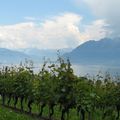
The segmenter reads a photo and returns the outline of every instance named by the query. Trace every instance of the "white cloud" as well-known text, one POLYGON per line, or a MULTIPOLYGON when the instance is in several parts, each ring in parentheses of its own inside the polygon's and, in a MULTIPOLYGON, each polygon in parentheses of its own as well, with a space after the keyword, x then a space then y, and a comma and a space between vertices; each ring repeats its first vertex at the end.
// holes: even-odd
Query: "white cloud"
POLYGON ((120 7, 119 9, 120 5, 120 1, 118 0, 82 0, 85 2, 92 8, 94 13, 98 16, 103 16, 103 15, 107 16, 112 14, 113 16, 113 13, 119 13, 120 7))
POLYGON ((81 33, 81 36, 83 36, 83 40, 92 40, 90 39, 95 40, 100 40, 102 38, 106 37, 111 34, 111 31, 105 28, 110 25, 106 24, 104 20, 95 20, 97 21, 93 21, 90 25, 85 25, 84 28, 84 32, 81 33))
POLYGON ((82 1, 88 5, 96 17, 97 16, 98 18, 105 19, 106 19, 107 23, 111 26, 108 27, 111 28, 112 32, 113 31, 112 35, 115 36, 120 36, 120 31, 119 33, 120 29, 120 23, 119 25, 120 17, 120 0, 76 0, 80 2, 81 1, 82 1))
POLYGON ((0 47, 2 47, 14 49, 22 48, 35 47, 42 49, 58 49, 62 48, 75 47, 79 45, 79 44, 91 39, 99 39, 103 37, 105 37, 108 32, 104 27, 107 24, 102 20, 98 20, 93 22, 88 25, 83 25, 82 22, 82 18, 80 15, 73 13, 66 13, 59 15, 46 20, 44 22, 38 23, 34 22, 30 22, 20 23, 12 25, 6 25, 0 26, 0 47), (83 27, 84 29, 84 31, 80 31, 79 27, 83 27))

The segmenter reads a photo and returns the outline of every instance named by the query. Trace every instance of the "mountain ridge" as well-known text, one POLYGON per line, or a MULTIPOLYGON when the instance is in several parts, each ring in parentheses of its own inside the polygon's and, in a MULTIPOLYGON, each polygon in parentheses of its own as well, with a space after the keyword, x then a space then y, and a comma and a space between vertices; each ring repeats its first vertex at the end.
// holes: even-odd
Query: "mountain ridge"
POLYGON ((68 57, 73 63, 90 64, 118 64, 118 63, 120 60, 120 38, 113 39, 109 38, 105 38, 98 41, 92 40, 91 40, 84 43, 80 45, 71 52, 64 54, 64 57, 68 57))
MULTIPOLYGON (((56 60, 57 56, 57 50, 49 49, 43 50, 45 49, 30 48, 23 49, 13 50, 5 48, 0 48, 0 63, 3 64, 14 64, 18 63, 17 64, 21 62, 21 61, 24 62, 25 60, 26 59, 31 60, 36 63, 44 62, 43 61, 44 56, 46 58, 50 58, 52 60, 56 60)), ((69 51, 72 49, 61 49, 60 52, 61 54, 65 54, 64 53, 69 51)))

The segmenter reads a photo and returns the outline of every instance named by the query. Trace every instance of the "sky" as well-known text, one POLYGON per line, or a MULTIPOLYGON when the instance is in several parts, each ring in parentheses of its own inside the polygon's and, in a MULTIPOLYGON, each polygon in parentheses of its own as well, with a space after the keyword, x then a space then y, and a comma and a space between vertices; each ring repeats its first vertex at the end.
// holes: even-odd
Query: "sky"
POLYGON ((0 47, 4 48, 15 49, 33 48, 44 49, 55 49, 70 48, 74 48, 83 43, 90 40, 98 40, 102 38, 107 37, 119 36, 119 32, 120 24, 119 26, 120 16, 119 12, 120 6, 120 0, 0 0, 0 47))

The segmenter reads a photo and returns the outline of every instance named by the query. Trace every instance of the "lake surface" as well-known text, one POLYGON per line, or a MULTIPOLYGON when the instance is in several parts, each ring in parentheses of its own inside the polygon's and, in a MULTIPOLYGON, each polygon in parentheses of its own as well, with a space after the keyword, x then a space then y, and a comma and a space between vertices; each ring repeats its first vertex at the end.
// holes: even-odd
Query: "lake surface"
POLYGON ((73 67, 75 74, 82 76, 86 76, 84 75, 89 74, 91 76, 96 75, 100 72, 104 74, 106 73, 104 72, 108 72, 113 75, 119 74, 120 76, 120 66, 116 66, 104 65, 85 65, 75 64, 71 67, 73 67))
MULTIPOLYGON (((104 73, 108 72, 112 75, 120 75, 120 66, 105 65, 86 65, 76 64, 72 64, 72 68, 73 68, 75 74, 79 76, 84 76, 88 74, 91 76, 96 76, 100 71, 102 74, 106 74, 104 73)), ((35 67, 35 71, 39 71, 41 69, 42 65, 42 64, 38 65, 34 65, 37 67, 35 67)))
MULTIPOLYGON (((91 76, 95 76, 100 72, 104 74, 106 73, 104 72, 108 72, 113 75, 114 75, 118 74, 116 75, 120 75, 120 66, 114 65, 87 65, 83 64, 85 65, 79 64, 72 64, 72 68, 73 68, 75 74, 79 76, 84 76, 88 74, 91 76)), ((34 71, 37 72, 40 70, 41 70, 43 64, 34 64, 34 71)), ((8 65, 8 64, 5 65, 4 63, 1 67, 2 69, 2 66, 11 66, 11 64, 8 65)), ((18 64, 15 65, 20 66, 18 64)))

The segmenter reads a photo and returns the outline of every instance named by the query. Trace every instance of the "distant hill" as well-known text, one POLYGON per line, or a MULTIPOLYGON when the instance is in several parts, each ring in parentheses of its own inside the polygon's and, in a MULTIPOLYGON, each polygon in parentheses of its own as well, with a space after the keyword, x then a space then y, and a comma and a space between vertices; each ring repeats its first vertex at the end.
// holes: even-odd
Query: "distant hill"
MULTIPOLYGON (((36 62, 44 61, 43 60, 44 56, 46 58, 50 58, 52 60, 56 60, 57 58, 57 54, 58 50, 56 49, 43 49, 31 48, 27 48, 25 49, 21 49, 20 51, 29 56, 36 62)), ((69 52, 73 50, 70 48, 66 48, 64 49, 60 49, 59 52, 61 55, 66 54, 64 53, 69 52)))
POLYGON ((66 57, 70 58, 71 61, 75 63, 88 64, 114 64, 112 65, 117 64, 115 65, 120 64, 120 38, 116 38, 112 39, 108 38, 103 38, 105 39, 102 39, 98 41, 91 40, 87 42, 84 43, 76 48, 71 52, 64 54, 64 57, 66 57))
MULTIPOLYGON (((116 38, 112 39, 108 38, 105 38, 98 41, 92 40, 89 41, 84 43, 76 48, 72 50, 71 48, 69 49, 63 49, 59 50, 61 55, 62 55, 66 58, 70 58, 70 59, 73 63, 88 64, 105 64, 116 65, 120 65, 120 38, 116 38)), ((52 60, 56 60, 57 56, 57 50, 47 49, 45 50, 33 48, 20 49, 19 51, 11 50, 3 48, 0 48, 0 63, 4 64, 21 63, 19 62, 26 60, 24 59, 29 59, 34 61, 35 62, 43 62, 43 59, 44 57, 49 58, 52 60)))
MULTIPOLYGON (((35 62, 39 62, 37 63, 43 62, 43 59, 44 57, 49 58, 52 60, 56 60, 57 56, 57 50, 53 50, 49 49, 44 50, 40 49, 32 48, 21 49, 17 51, 15 50, 11 50, 4 48, 0 48, 0 64, 18 64, 22 61, 25 61, 25 59, 32 60, 35 62)), ((72 49, 61 49, 60 52, 61 56, 62 55, 65 53, 70 51, 72 49)))
POLYGON ((11 50, 3 48, 0 48, 0 63, 5 64, 19 63, 22 61, 24 61, 27 57, 27 59, 31 59, 29 58, 31 57, 21 52, 11 50))

